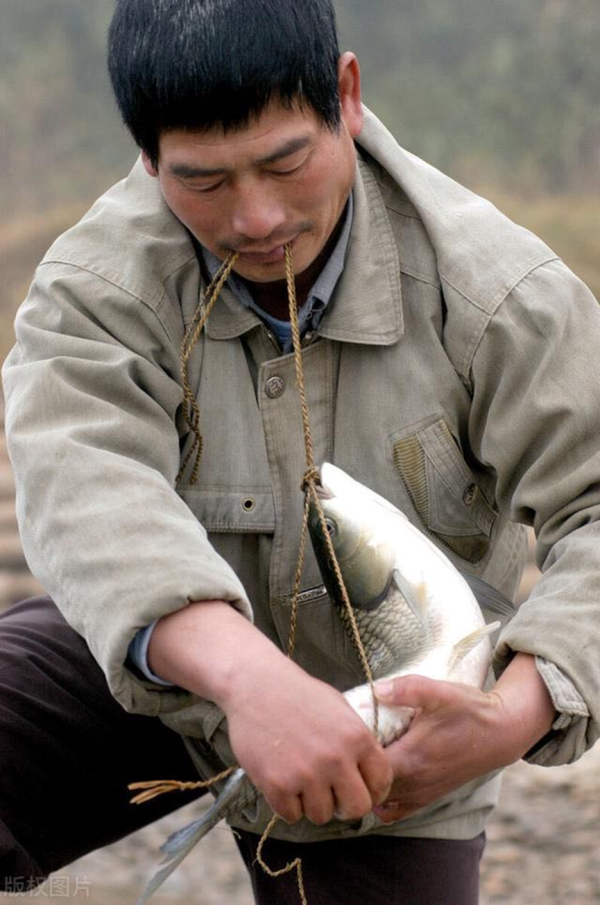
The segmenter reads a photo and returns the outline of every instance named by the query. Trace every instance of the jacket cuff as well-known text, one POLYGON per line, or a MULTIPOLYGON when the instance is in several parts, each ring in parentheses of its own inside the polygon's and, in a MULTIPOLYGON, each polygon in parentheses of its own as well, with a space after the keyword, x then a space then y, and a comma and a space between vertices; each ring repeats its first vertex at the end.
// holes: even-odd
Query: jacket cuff
POLYGON ((550 732, 539 741, 524 757, 525 762, 543 766, 552 766, 570 763, 582 756, 589 746, 586 739, 590 714, 584 700, 569 678, 554 664, 537 655, 535 659, 537 669, 547 688, 557 713, 557 717, 550 732))

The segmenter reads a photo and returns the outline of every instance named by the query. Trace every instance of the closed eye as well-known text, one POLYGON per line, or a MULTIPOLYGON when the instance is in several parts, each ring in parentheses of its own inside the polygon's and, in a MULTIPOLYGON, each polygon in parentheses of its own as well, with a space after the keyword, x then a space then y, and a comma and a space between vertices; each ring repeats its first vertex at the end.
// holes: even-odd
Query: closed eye
POLYGON ((188 183, 184 183, 185 187, 189 190, 196 193, 203 194, 209 194, 215 191, 224 184, 225 180, 220 180, 214 183, 199 185, 191 185, 188 183))
POLYGON ((302 155, 299 161, 300 154, 296 153, 290 156, 296 159, 283 161, 277 165, 272 165, 268 168, 267 172, 272 175, 285 177, 293 175, 301 170, 308 162, 312 154, 312 147, 308 152, 302 148, 302 155))
POLYGON ((304 165, 304 161, 302 163, 292 168, 281 170, 282 169, 275 170, 271 170, 268 172, 272 175, 285 177, 290 176, 296 173, 301 170, 304 165))

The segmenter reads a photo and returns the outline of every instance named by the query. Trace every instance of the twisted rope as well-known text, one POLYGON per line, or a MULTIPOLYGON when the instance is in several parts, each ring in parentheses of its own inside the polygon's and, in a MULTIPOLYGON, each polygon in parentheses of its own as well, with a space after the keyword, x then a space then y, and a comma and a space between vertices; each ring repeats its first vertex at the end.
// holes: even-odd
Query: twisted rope
MULTIPOLYGON (((305 499, 298 560, 293 588, 287 656, 292 658, 295 647, 298 621, 298 599, 305 554, 310 504, 312 499, 317 510, 321 527, 351 627, 353 639, 373 697, 374 713, 374 733, 378 735, 378 703, 375 693, 372 673, 360 634, 353 608, 350 602, 334 548, 326 524, 324 512, 317 491, 317 486, 320 482, 320 473, 314 462, 314 451, 306 393, 297 307, 293 261, 291 246, 287 245, 285 249, 286 271, 291 329, 297 384, 299 392, 305 449, 306 471, 302 480, 301 488, 305 493, 305 499)), ((269 876, 275 878, 296 870, 299 895, 303 905, 307 905, 303 879, 302 862, 300 856, 278 871, 274 871, 267 865, 262 856, 263 847, 280 818, 275 814, 259 841, 256 858, 263 871, 269 876)))
POLYGON ((173 780, 163 781, 147 781, 132 783, 128 785, 128 789, 132 791, 139 790, 144 790, 130 800, 130 804, 141 804, 151 800, 163 794, 173 791, 181 791, 194 790, 204 788, 208 788, 220 781, 229 778, 238 767, 232 766, 218 774, 205 781, 183 782, 173 780))
POLYGON ((259 842, 256 853, 256 860, 264 872, 271 878, 276 878, 288 873, 295 869, 297 872, 298 889, 302 905, 308 905, 305 891, 301 858, 297 857, 294 861, 289 863, 284 867, 276 871, 274 871, 267 865, 262 856, 263 847, 276 823, 282 819, 274 815, 259 842))
MULTIPOLYGON (((309 412, 306 395, 292 250, 290 245, 285 246, 286 274, 290 319, 297 385, 299 390, 306 463, 306 469, 301 485, 305 498, 298 559, 293 587, 287 655, 292 659, 296 644, 298 617, 298 599, 306 548, 310 502, 314 503, 319 516, 321 528, 351 628, 353 638, 362 666, 373 696, 374 716, 374 733, 378 735, 378 703, 375 693, 372 672, 327 526, 317 487, 320 483, 320 473, 315 464, 309 412)), ((191 477, 191 484, 196 483, 204 441, 200 432, 200 409, 189 384, 188 361, 216 301, 235 263, 238 253, 232 253, 219 269, 199 304, 189 328, 185 333, 181 348, 181 370, 186 420, 195 438, 182 464, 178 477, 180 480, 195 450, 196 456, 191 477)), ((237 767, 233 766, 208 780, 196 782, 154 781, 129 784, 129 790, 143 790, 131 800, 138 805, 170 791, 206 788, 230 776, 237 767)), ((263 859, 263 847, 280 818, 275 814, 261 837, 256 854, 257 862, 268 876, 275 878, 296 870, 299 894, 303 905, 307 904, 300 856, 280 870, 273 871, 263 859)))
POLYGON ((194 440, 182 463, 177 477, 177 481, 181 480, 195 450, 196 456, 190 480, 191 484, 196 484, 203 447, 203 440, 200 430, 200 411, 195 394, 191 390, 189 383, 188 365, 189 359, 219 295, 233 267, 238 256, 237 252, 232 252, 226 260, 222 263, 202 297, 189 327, 186 331, 182 341, 180 353, 180 368, 184 397, 184 414, 190 430, 194 435, 194 440))
MULTIPOLYGON (((288 244, 285 248, 286 274, 290 319, 297 385, 299 392, 305 449, 306 471, 303 477, 301 488, 306 494, 302 529, 300 551, 292 602, 290 639, 295 638, 300 580, 300 575, 303 563, 310 500, 312 499, 318 513, 321 528, 351 628, 352 636, 358 655, 373 697, 374 715, 374 734, 378 736, 379 716, 378 700, 375 694, 372 672, 360 634, 353 608, 351 604, 330 535, 327 529, 323 508, 316 488, 320 483, 320 475, 314 461, 314 449, 306 393, 300 333, 299 326, 292 249, 288 244)), ((288 645, 288 655, 291 655, 288 645)))

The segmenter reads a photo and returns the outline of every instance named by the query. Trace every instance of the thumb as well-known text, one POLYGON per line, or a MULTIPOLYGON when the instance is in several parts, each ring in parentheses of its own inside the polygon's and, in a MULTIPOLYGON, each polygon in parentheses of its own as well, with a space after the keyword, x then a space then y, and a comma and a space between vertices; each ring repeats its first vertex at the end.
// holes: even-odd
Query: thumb
POLYGON ((431 679, 417 675, 409 675, 381 681, 375 683, 375 691, 378 701, 389 706, 401 706, 430 709, 440 705, 450 703, 449 698, 453 698, 451 683, 431 679))

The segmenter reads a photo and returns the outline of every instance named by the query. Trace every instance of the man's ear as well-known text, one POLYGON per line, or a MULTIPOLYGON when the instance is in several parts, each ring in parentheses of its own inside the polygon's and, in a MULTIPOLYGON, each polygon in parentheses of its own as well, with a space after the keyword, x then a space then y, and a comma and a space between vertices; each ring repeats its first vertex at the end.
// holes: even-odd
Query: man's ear
POLYGON ((157 177, 159 172, 152 162, 150 158, 146 152, 142 150, 141 153, 141 157, 144 167, 146 171, 150 176, 157 177))
POLYGON ((363 112, 361 100, 360 71, 358 61, 354 53, 346 52, 340 56, 338 64, 338 85, 342 118, 352 138, 356 138, 360 134, 363 124, 363 112))

